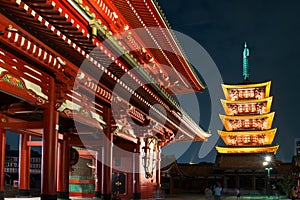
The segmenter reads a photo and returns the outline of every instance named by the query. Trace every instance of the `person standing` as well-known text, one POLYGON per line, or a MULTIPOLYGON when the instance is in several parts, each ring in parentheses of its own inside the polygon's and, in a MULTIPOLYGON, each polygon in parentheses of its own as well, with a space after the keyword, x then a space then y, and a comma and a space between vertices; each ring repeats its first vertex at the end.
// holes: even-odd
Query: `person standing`
POLYGON ((205 190, 205 194, 206 200, 212 200, 213 195, 212 191, 210 187, 207 187, 205 190))
POLYGON ((291 186, 291 188, 289 194, 290 198, 293 200, 295 200, 297 196, 296 191, 294 187, 295 186, 291 186))
POLYGON ((220 200, 222 188, 220 185, 220 183, 217 183, 216 187, 214 189, 214 200, 220 200))
POLYGON ((241 189, 237 188, 236 193, 237 200, 240 200, 241 192, 240 194, 240 190, 241 189))

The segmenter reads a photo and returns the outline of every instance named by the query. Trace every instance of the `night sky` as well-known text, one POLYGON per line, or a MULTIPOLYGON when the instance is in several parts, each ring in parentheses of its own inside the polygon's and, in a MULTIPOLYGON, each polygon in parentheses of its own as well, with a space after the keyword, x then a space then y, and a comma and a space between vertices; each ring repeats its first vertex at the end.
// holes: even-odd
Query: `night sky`
MULTIPOLYGON (((272 81, 270 95, 274 97, 271 111, 275 111, 275 118, 272 125, 278 129, 273 144, 279 144, 280 146, 276 155, 279 160, 286 162, 290 162, 294 153, 294 138, 300 138, 298 125, 300 109, 299 104, 300 93, 297 91, 299 86, 300 48, 300 1, 294 0, 283 1, 279 0, 252 0, 254 1, 228 0, 219 1, 213 0, 201 0, 197 1, 185 0, 157 0, 170 24, 172 29, 185 34, 191 37, 199 43, 208 52, 220 71, 224 83, 229 84, 237 84, 242 82, 242 55, 244 42, 246 41, 250 50, 249 64, 250 66, 250 82, 259 82, 272 81)), ((215 91, 205 90, 202 94, 197 94, 200 106, 201 119, 200 120, 200 126, 207 131, 210 117, 210 98, 209 94, 215 91)), ((187 148, 186 153, 177 160, 180 162, 190 162, 213 161, 217 152, 214 148, 204 159, 199 159, 198 154, 200 143, 194 143, 187 148)), ((191 105, 184 105, 185 110, 193 116, 193 109, 191 105)), ((217 134, 217 130, 211 130, 211 134, 217 134)), ((217 144, 224 145, 220 138, 217 144)), ((223 110, 221 114, 225 114, 223 110)))

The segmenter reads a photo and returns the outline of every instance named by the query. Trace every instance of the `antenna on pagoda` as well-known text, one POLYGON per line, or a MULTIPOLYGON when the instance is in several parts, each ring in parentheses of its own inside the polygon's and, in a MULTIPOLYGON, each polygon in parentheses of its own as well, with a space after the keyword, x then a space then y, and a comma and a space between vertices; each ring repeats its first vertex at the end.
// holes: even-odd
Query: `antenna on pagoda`
POLYGON ((249 54, 249 48, 248 50, 247 45, 246 41, 244 45, 243 56, 243 76, 244 82, 249 82, 250 75, 249 70, 249 64, 248 60, 249 54))

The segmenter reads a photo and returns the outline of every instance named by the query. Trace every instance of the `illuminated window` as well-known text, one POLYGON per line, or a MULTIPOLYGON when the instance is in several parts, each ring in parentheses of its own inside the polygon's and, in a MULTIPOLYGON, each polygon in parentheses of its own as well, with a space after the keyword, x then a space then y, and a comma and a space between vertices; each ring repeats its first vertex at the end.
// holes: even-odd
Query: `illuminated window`
POLYGON ((250 136, 244 136, 244 143, 247 144, 251 142, 251 140, 250 136))
POLYGON ((247 100, 250 96, 250 91, 249 90, 245 90, 244 93, 244 98, 247 98, 247 100))
POLYGON ((249 104, 245 104, 244 107, 245 107, 244 111, 247 113, 249 113, 249 104))
POLYGON ((256 104, 250 104, 250 107, 251 113, 255 113, 256 111, 256 104))
POLYGON ((244 120, 244 126, 245 128, 249 128, 250 127, 250 123, 248 119, 244 120))
POLYGON ((254 98, 254 90, 252 90, 254 89, 250 90, 250 98, 254 98))
POLYGON ((252 138, 252 143, 257 143, 258 141, 258 137, 255 135, 253 135, 252 138))
POLYGON ((238 104, 238 111, 239 113, 243 113, 243 106, 240 104, 238 104))

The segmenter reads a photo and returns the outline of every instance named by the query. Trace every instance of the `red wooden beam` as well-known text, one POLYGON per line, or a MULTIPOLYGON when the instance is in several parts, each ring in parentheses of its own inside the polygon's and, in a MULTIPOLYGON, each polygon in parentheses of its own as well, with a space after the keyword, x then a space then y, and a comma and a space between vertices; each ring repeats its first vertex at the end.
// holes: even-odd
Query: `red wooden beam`
POLYGON ((13 129, 39 129, 43 128, 44 124, 44 122, 40 121, 35 121, 33 122, 0 122, 0 129, 8 129, 6 130, 13 129))
POLYGON ((0 129, 0 198, 3 199, 4 199, 5 183, 5 158, 6 140, 6 134, 4 129, 0 129))
POLYGON ((37 110, 37 107, 27 104, 23 103, 14 103, 12 104, 8 107, 7 112, 8 113, 12 115, 22 113, 40 113, 44 112, 41 110, 37 110))
MULTIPOLYGON (((43 146, 43 142, 41 141, 31 141, 33 140, 27 142, 27 146, 32 147, 39 147, 43 146)), ((58 134, 58 139, 62 140, 63 138, 63 134, 58 134)), ((20 132, 19 130, 18 132, 20 132)), ((40 136, 42 136, 41 134, 40 136)))
MULTIPOLYGON (((77 70, 78 68, 70 62, 66 62, 69 70, 64 71, 64 67, 60 66, 59 68, 59 62, 57 59, 59 56, 60 60, 67 61, 64 57, 53 50, 47 46, 42 42, 33 36, 16 24, 7 18, 2 14, 0 14, 1 21, 0 22, 0 27, 6 27, 4 36, 0 36, 0 41, 16 50, 23 55, 33 60, 46 69, 56 74, 60 74, 67 81, 70 79, 65 77, 64 73, 73 73, 68 76, 76 77, 77 70), (19 35, 18 41, 15 42, 15 38, 11 39, 11 37, 14 37, 15 32, 9 32, 8 27, 11 27, 16 30, 19 35), (19 40, 21 40, 22 36, 26 36, 26 43, 21 47, 19 40), (52 62, 46 62, 42 58, 46 57, 50 61, 50 54, 52 57, 52 62), (42 52, 40 54, 40 48, 42 52), (46 51, 48 53, 45 55, 46 51), (9 34, 11 35, 9 38, 9 34), (30 41, 30 43, 27 42, 30 41)), ((67 84, 68 82, 65 82, 67 84)))
POLYGON ((95 157, 96 156, 96 152, 95 152, 91 150, 77 150, 80 156, 88 156, 95 157))
POLYGON ((95 180, 71 180, 73 179, 69 180, 69 183, 72 184, 95 184, 95 180))
POLYGON ((42 141, 27 141, 27 146, 42 146, 42 141))
POLYGON ((21 134, 26 134, 37 137, 42 137, 43 131, 43 129, 10 129, 10 131, 21 134))
POLYGON ((90 193, 76 192, 69 192, 69 195, 72 196, 83 197, 87 197, 85 198, 89 197, 92 198, 90 197, 94 197, 94 193, 90 193))

